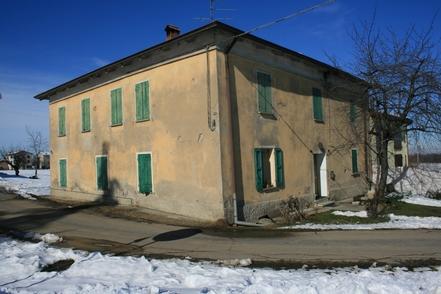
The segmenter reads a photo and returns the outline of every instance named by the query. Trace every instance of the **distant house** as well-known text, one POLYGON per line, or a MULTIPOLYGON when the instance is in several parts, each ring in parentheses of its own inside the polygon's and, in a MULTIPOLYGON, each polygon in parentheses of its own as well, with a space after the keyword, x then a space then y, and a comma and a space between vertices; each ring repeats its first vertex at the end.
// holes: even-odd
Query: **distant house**
POLYGON ((112 198, 122 204, 149 208, 205 221, 225 220, 230 223, 239 220, 253 222, 264 216, 278 213, 281 201, 291 196, 304 198, 312 202, 322 199, 341 199, 363 194, 367 191, 366 177, 369 169, 365 147, 367 118, 364 104, 357 104, 363 92, 358 79, 343 71, 220 22, 214 22, 182 35, 175 27, 167 26, 167 41, 107 65, 35 96, 38 100, 49 100, 51 151, 51 192, 53 197, 86 201, 112 198), (361 138, 352 136, 351 130, 355 123, 363 130, 361 138), (350 119, 349 111, 356 107, 361 115, 350 119), (329 85, 338 85, 339 93, 329 94, 329 85))
MULTIPOLYGON (((22 165, 21 163, 20 169, 32 169, 34 166, 34 157, 32 153, 22 150, 11 154, 7 155, 7 160, 15 164, 15 159, 18 157, 22 158, 21 159, 22 165)), ((13 169, 10 167, 9 165, 9 169, 13 169)))

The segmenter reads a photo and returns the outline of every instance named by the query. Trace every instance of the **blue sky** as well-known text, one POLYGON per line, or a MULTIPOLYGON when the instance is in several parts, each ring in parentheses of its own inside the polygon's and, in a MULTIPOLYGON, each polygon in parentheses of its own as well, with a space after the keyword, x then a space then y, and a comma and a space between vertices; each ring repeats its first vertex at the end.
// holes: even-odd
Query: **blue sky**
MULTIPOLYGON (((48 102, 33 99, 34 95, 96 68, 163 41, 165 25, 170 23, 179 26, 184 33, 206 23, 193 18, 208 16, 209 0, 126 1, 56 0, 25 1, 21 0, 8 1, 0 0, 1 13, 0 22, 0 92, 3 97, 0 101, 0 146, 26 144, 25 125, 40 130, 48 136, 48 102)), ((354 24, 371 18, 376 8, 377 25, 382 28, 400 32, 412 25, 422 29, 427 28, 433 16, 441 7, 441 1, 363 1, 337 0, 335 4, 259 31, 255 35, 328 63, 326 53, 338 58, 343 65, 351 61, 351 43, 348 32, 354 24)), ((217 8, 232 8, 236 11, 218 12, 217 17, 230 17, 223 22, 246 30, 319 2, 307 0, 274 0, 270 1, 244 0, 217 0, 217 8)), ((441 38, 441 15, 436 19, 434 35, 441 38)))

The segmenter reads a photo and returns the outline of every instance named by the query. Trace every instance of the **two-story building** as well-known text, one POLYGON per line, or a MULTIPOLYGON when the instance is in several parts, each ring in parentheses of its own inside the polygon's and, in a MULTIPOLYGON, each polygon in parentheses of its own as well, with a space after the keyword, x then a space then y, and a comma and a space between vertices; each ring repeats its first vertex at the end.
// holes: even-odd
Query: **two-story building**
POLYGON ((51 192, 53 197, 86 201, 111 198, 122 204, 138 206, 189 217, 203 221, 225 220, 231 223, 236 220, 255 221, 260 217, 278 212, 280 201, 292 196, 303 197, 312 202, 319 198, 342 199, 366 193, 367 188, 366 117, 363 105, 358 103, 363 92, 358 79, 340 70, 291 50, 254 36, 220 22, 214 22, 180 36, 176 27, 167 26, 167 41, 112 63, 37 95, 36 99, 49 100, 51 164, 51 192), (359 137, 352 130, 356 127, 362 131, 359 137))

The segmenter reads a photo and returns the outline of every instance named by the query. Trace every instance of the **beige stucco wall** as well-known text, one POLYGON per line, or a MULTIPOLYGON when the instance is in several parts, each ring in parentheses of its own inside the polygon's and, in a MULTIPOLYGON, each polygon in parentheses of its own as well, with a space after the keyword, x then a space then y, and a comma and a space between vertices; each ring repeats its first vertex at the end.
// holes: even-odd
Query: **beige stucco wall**
MULTIPOLYGON (((50 103, 51 165, 53 169, 51 176, 52 195, 79 200, 88 200, 103 197, 96 187, 96 177, 95 156, 104 154, 108 155, 108 168, 109 188, 113 195, 120 203, 140 206, 183 215, 198 219, 212 221, 223 218, 223 208, 220 160, 219 127, 211 132, 207 120, 207 56, 202 52, 148 69, 76 95, 50 103), (146 196, 137 192, 136 152, 152 152, 153 193, 146 196), (150 83, 150 101, 151 121, 135 122, 135 84, 146 80, 150 83), (122 87, 123 105, 123 126, 110 127, 110 90, 122 87), (90 98, 91 106, 91 132, 81 133, 81 100, 85 98, 90 98), (59 158, 68 158, 67 189, 60 189, 58 183, 59 158), (61 105, 66 107, 66 120, 67 136, 58 138, 58 109, 61 105)), ((215 51, 210 51, 212 113, 214 122, 218 125, 217 93, 216 72, 217 68, 215 51)))
POLYGON ((306 197, 312 202, 314 197, 313 158, 312 153, 320 152, 319 143, 323 145, 327 155, 327 178, 330 199, 348 198, 365 193, 367 188, 366 184, 364 138, 364 123, 362 115, 357 119, 355 128, 349 121, 349 98, 356 98, 346 94, 330 99, 323 87, 322 79, 323 75, 313 67, 289 59, 258 47, 254 48, 253 54, 245 54, 250 48, 239 45, 235 53, 230 53, 231 93, 233 103, 237 103, 238 121, 236 126, 239 130, 240 138, 241 177, 245 207, 251 213, 264 213, 257 207, 264 202, 270 203, 291 196, 306 197), (284 151, 285 188, 280 190, 267 193, 256 192, 253 150, 257 147, 279 147, 284 151), (274 118, 264 117, 257 112, 257 85, 256 74, 258 70, 270 74, 272 79, 272 102, 277 112, 274 118), (312 87, 321 88, 323 97, 324 123, 315 122, 313 118, 312 101, 312 87), (351 148, 358 148, 358 164, 360 173, 357 177, 352 174, 351 155, 351 148), (335 173, 335 180, 331 179, 331 172, 335 173), (354 136, 356 132, 360 137, 354 136))

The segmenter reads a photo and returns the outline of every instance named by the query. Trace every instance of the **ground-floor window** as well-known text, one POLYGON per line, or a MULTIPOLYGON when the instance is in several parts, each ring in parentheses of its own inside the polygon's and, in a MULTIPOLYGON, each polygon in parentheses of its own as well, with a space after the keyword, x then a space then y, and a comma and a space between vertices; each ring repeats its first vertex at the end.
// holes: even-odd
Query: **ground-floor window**
POLYGON ((96 157, 96 175, 97 189, 100 190, 104 191, 108 189, 108 183, 107 162, 107 156, 105 155, 99 155, 97 156, 96 157))
POLYGON ((59 186, 64 188, 67 187, 67 159, 60 159, 59 162, 59 186))
POLYGON ((353 174, 357 174, 359 173, 358 162, 358 151, 357 149, 353 149, 351 150, 352 162, 352 172, 353 174))
POLYGON ((402 167, 403 165, 403 156, 400 154, 396 154, 394 157, 394 161, 395 167, 402 167))
POLYGON ((283 151, 279 148, 255 148, 254 151, 255 173, 256 183, 256 187, 257 191, 261 192, 267 190, 275 188, 284 188, 284 178, 283 155, 283 151))
POLYGON ((148 194, 153 192, 152 169, 152 162, 151 153, 138 153, 137 156, 137 160, 138 182, 138 192, 148 194))

